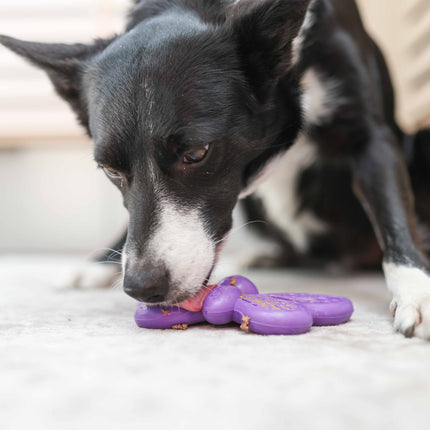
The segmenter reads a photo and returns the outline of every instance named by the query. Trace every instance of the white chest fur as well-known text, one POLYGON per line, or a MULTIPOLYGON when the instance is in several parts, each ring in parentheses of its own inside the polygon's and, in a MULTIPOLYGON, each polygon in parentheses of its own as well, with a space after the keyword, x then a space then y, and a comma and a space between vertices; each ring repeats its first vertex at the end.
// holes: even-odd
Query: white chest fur
MULTIPOLYGON (((304 253, 308 250, 310 235, 327 232, 328 226, 309 211, 299 211, 299 197, 297 193, 297 182, 301 172, 314 163, 317 157, 317 144, 309 141, 305 134, 301 134, 293 146, 285 153, 272 159, 254 179, 240 197, 253 193, 261 199, 267 216, 286 236, 297 250, 304 253)), ((322 120, 347 103, 347 98, 340 95, 339 88, 339 83, 333 79, 321 75, 311 68, 304 73, 301 83, 303 91, 302 102, 305 123, 316 125, 322 120)))
POLYGON ((288 238, 298 251, 305 252, 308 247, 309 235, 317 233, 322 233, 327 230, 327 226, 309 211, 302 211, 298 214, 299 202, 297 191, 297 183, 300 173, 314 162, 317 148, 302 135, 292 147, 283 155, 267 165, 263 174, 255 185, 255 194, 262 202, 268 219, 276 225, 288 238))

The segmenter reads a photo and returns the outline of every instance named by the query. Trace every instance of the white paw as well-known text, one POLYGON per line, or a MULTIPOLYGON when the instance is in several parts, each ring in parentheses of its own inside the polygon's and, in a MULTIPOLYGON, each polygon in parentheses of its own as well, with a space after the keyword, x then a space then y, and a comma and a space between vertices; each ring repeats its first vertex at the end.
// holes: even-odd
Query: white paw
POLYGON ((78 267, 75 267, 67 273, 63 275, 54 283, 55 287, 63 289, 68 288, 96 289, 107 288, 111 287, 114 283, 121 275, 121 265, 113 264, 90 262, 86 262, 78 267))
POLYGON ((424 339, 430 340, 430 293, 418 299, 415 299, 413 303, 398 298, 394 298, 390 306, 392 312, 394 317, 394 326, 395 330, 400 332, 407 337, 415 336, 424 339))
POLYGON ((423 271, 419 269, 410 267, 394 265, 390 263, 384 265, 384 270, 387 280, 388 287, 393 293, 393 299, 390 305, 390 309, 394 317, 394 329, 408 337, 415 336, 424 339, 430 340, 430 277, 423 271))

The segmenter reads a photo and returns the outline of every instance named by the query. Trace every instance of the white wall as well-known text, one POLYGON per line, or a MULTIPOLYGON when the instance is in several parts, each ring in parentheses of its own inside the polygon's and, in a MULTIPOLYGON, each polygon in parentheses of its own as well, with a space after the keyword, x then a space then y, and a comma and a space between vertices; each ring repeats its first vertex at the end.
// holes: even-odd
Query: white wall
MULTIPOLYGON (((56 96, 45 74, 4 48, 0 46, 0 252, 21 251, 61 251, 89 253, 95 249, 107 246, 126 226, 126 213, 122 206, 120 194, 96 167, 92 159, 91 144, 82 137, 82 132, 68 106, 56 96)), ((36 2, 32 0, 0 0, 0 23, 1 33, 29 40, 52 42, 66 42, 89 41, 93 38, 108 36, 122 29, 126 11, 131 5, 131 0, 43 0, 36 2)))
POLYGON ((16 149, 0 151, 0 252, 19 251, 65 251, 90 252, 97 248, 109 246, 111 241, 120 234, 126 224, 126 212, 123 207, 120 193, 104 176, 92 159, 91 146, 80 144, 72 146, 16 149))
POLYGON ((430 0, 358 0, 364 21, 368 30, 383 51, 396 89, 397 110, 396 115, 400 125, 409 132, 413 132, 420 128, 430 126, 430 65, 430 0))

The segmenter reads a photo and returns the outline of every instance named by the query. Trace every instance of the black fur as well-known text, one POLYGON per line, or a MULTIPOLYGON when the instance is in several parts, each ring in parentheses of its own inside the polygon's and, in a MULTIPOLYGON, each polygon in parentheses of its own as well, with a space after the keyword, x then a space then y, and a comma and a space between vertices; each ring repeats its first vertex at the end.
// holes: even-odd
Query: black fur
MULTIPOLYGON (((285 250, 280 261, 284 264, 306 264, 336 260, 350 266, 375 266, 383 258, 374 234, 375 230, 386 260, 427 269, 428 265, 416 226, 412 195, 403 152, 408 152, 414 189, 428 200, 428 175, 429 155, 423 143, 429 136, 421 133, 416 139, 405 137, 394 121, 394 98, 388 72, 381 53, 365 31, 353 0, 314 0, 310 6, 315 18, 304 34, 298 63, 294 62, 293 42, 302 26, 310 0, 268 0, 234 2, 226 0, 142 0, 131 10, 125 34, 89 45, 37 44, 0 36, 0 42, 47 71, 58 93, 69 102, 95 143, 95 161, 121 172, 124 180, 112 179, 122 192, 130 217, 127 242, 141 258, 145 253, 145 245, 158 223, 156 189, 163 188, 186 208, 199 207, 214 242, 222 239, 231 227, 231 214, 240 192, 248 186, 270 159, 288 149, 302 130, 317 147, 319 159, 301 173, 297 186, 301 211, 309 210, 331 227, 328 233, 310 238, 310 247, 306 256, 298 253, 276 225, 265 227, 265 232, 281 242, 285 250), (340 96, 347 101, 315 122, 303 122, 300 78, 311 68, 324 79, 336 79, 340 96), (184 152, 210 143, 209 154, 197 165, 183 165, 182 159, 184 152)), ((251 217, 264 218, 264 210, 252 196, 245 201, 251 217)), ((428 205, 419 203, 417 208, 425 225, 430 222, 428 205)))

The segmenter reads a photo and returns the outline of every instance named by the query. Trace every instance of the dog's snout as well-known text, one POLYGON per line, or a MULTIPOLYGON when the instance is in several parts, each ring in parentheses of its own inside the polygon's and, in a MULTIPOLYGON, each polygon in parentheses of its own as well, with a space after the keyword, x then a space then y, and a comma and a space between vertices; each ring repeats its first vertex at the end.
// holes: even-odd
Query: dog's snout
POLYGON ((166 272, 152 271, 129 271, 125 273, 124 282, 124 291, 129 295, 139 301, 150 303, 156 303, 163 302, 167 296, 169 288, 169 284, 168 277, 166 272))

